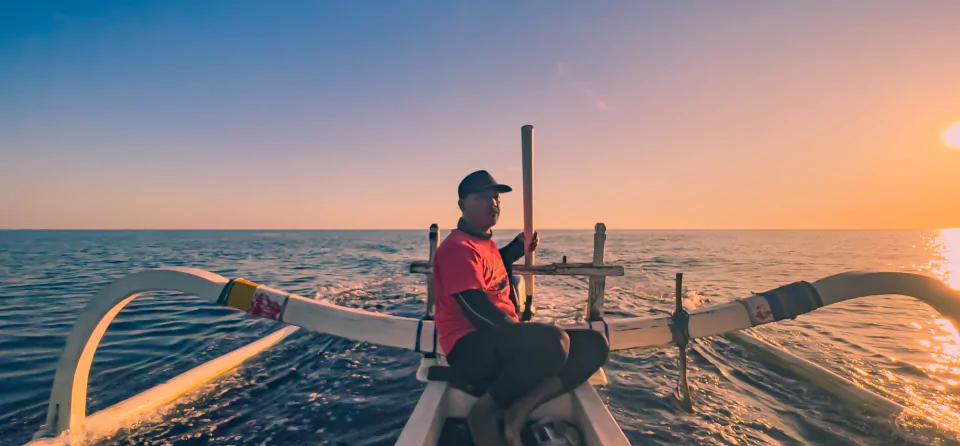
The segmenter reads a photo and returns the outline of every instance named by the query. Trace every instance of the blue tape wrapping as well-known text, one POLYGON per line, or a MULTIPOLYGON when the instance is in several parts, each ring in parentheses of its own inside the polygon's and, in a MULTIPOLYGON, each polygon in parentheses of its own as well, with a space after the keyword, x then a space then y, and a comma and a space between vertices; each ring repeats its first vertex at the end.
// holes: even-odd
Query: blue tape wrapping
POLYGON ((217 302, 220 305, 227 305, 227 300, 232 289, 237 279, 231 279, 224 287, 218 297, 217 302))
POLYGON ((418 322, 418 326, 416 332, 415 344, 414 349, 415 352, 420 353, 421 349, 420 341, 422 330, 424 318, 421 318, 418 322))
POLYGON ((815 288, 810 283, 803 281, 799 281, 759 294, 765 298, 771 309, 775 320, 791 319, 814 310, 823 306, 822 300, 815 288))
POLYGON ((434 324, 433 337, 433 348, 432 355, 434 356, 436 355, 437 347, 437 338, 438 334, 437 333, 436 324, 434 324))
MULTIPOLYGON (((425 316, 420 318, 418 322, 418 327, 417 327, 414 351, 418 353, 423 353, 420 342, 422 333, 423 325, 424 321, 434 321, 433 317, 429 316, 425 316)), ((434 325, 433 336, 433 346, 432 351, 428 354, 436 355, 437 339, 437 331, 434 325)))
POLYGON ((778 293, 779 288, 761 294, 766 300, 772 312, 774 320, 779 321, 788 318, 786 311, 778 293))
POLYGON ((795 297, 791 297, 792 301, 796 304, 796 315, 807 313, 823 306, 822 300, 817 291, 809 282, 802 281, 795 284, 798 286, 790 288, 788 292, 795 297))

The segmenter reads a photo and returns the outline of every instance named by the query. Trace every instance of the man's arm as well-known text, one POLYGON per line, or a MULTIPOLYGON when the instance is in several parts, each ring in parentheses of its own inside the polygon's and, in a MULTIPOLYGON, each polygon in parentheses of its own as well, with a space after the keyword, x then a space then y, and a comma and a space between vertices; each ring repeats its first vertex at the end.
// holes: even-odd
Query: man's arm
POLYGON ((478 289, 471 289, 455 294, 454 296, 464 314, 477 329, 483 329, 506 325, 512 323, 503 311, 491 302, 485 291, 478 289))
POLYGON ((508 244, 499 250, 502 259, 505 265, 511 265, 521 259, 525 254, 525 250, 520 236, 518 235, 508 244))
MULTIPOLYGON (((505 265, 511 265, 517 261, 525 255, 525 248, 524 244, 525 240, 524 233, 521 233, 503 248, 499 250, 502 259, 505 265)), ((530 250, 535 251, 539 244, 539 234, 534 230, 530 246, 530 250)))

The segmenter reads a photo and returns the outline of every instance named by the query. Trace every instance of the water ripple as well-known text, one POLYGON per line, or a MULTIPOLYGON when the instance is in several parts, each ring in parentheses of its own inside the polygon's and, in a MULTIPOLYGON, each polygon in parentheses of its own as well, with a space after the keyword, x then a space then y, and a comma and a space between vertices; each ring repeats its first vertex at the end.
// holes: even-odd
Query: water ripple
MULTIPOLYGON (((821 389, 788 373, 763 365, 742 348, 719 337, 692 343, 689 370, 696 412, 682 413, 673 399, 678 355, 673 349, 616 351, 606 368, 611 384, 598 390, 633 444, 956 444, 960 423, 949 417, 960 405, 960 337, 925 305, 903 297, 885 296, 837 305, 798 319, 755 330, 757 335, 905 405, 942 416, 936 427, 924 419, 878 420, 836 400, 821 389)), ((425 290, 423 278, 405 274, 409 261, 427 259, 426 231, 0 231, 0 436, 16 445, 25 441, 42 422, 57 360, 73 322, 89 298, 106 284, 136 270, 166 266, 195 266, 229 277, 242 277, 306 296, 348 306, 410 317, 421 314, 425 290)), ((264 354, 178 401, 176 407, 104 441, 108 444, 394 444, 424 385, 413 377, 420 358, 411 352, 301 331, 264 354)), ((850 270, 917 270, 955 281, 960 238, 950 232, 816 231, 607 231, 607 261, 627 266, 627 276, 607 279, 606 314, 618 317, 667 313, 672 306, 673 274, 683 272, 690 301, 708 304, 746 296, 796 280, 810 280, 850 270)), ((106 333, 92 367, 88 406, 94 412, 276 330, 277 325, 180 295, 153 292, 129 303, 106 333)), ((587 279, 545 276, 538 280, 538 318, 562 322, 582 320, 587 279)), ((593 234, 585 231, 543 231, 538 262, 590 261, 593 234)))

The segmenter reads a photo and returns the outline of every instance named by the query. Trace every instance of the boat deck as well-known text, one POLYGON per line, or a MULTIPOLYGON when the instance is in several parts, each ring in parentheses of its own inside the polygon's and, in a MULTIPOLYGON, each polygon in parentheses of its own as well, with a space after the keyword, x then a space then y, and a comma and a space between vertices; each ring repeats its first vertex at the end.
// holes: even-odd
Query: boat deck
MULTIPOLYGON (((474 446, 471 436, 469 427, 465 418, 448 418, 445 422, 438 440, 436 446, 474 446)), ((523 433, 522 439, 525 446, 530 445, 535 446, 536 444, 532 436, 531 427, 535 424, 536 420, 532 420, 527 423, 523 433)))

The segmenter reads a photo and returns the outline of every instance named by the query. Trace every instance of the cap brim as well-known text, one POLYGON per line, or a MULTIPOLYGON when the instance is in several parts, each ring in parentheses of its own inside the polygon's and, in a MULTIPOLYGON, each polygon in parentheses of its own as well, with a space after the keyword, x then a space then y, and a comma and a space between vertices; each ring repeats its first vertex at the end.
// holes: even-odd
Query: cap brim
POLYGON ((468 192, 464 193, 460 198, 464 198, 470 195, 490 190, 495 190, 502 193, 512 192, 513 189, 509 186, 502 184, 496 184, 481 188, 468 192))

